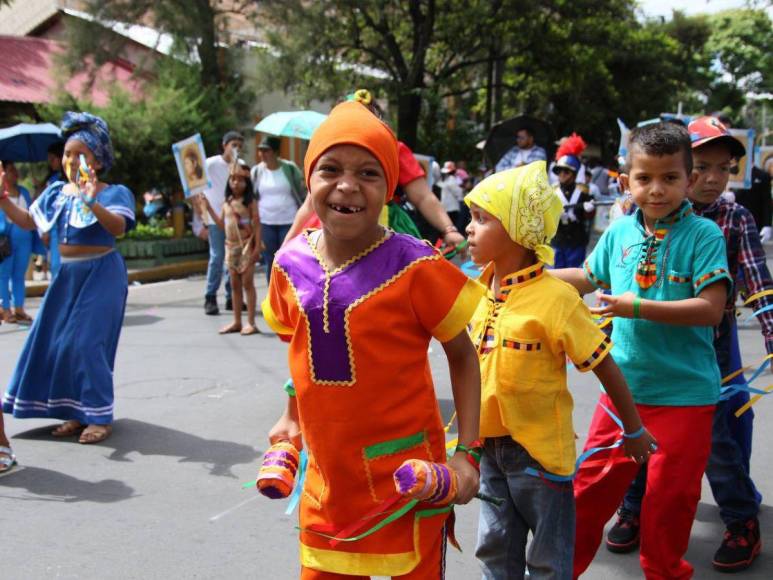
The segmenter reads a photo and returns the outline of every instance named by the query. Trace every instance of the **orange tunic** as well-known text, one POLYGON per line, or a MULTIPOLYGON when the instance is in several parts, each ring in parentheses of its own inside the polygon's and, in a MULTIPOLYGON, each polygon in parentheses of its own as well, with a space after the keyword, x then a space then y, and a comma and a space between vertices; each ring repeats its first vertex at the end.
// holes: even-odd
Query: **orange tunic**
MULTIPOLYGON (((445 342, 463 332, 485 289, 467 277, 424 242, 392 232, 370 249, 333 271, 327 271, 306 233, 292 241, 276 257, 268 296, 263 306, 266 321, 280 334, 291 336, 289 355, 291 375, 295 385, 300 421, 309 461, 300 510, 301 529, 317 524, 331 524, 339 528, 353 523, 395 493, 392 474, 406 458, 445 462, 445 439, 426 352, 432 337, 445 342)), ((410 572, 419 562, 419 543, 436 540, 449 510, 433 510, 431 505, 421 505, 368 538, 331 547, 326 539, 310 532, 301 532, 301 564, 307 568, 347 574, 396 576, 410 572)))

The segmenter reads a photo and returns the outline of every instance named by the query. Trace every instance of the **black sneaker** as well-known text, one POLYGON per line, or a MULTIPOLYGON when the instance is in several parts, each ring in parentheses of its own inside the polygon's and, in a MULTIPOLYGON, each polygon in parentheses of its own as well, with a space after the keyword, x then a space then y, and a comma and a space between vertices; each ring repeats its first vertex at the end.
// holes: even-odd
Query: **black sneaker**
POLYGON ((225 306, 225 310, 227 311, 231 311, 233 310, 233 306, 232 299, 229 295, 226 299, 225 306))
POLYGON ((761 550, 761 539, 758 519, 754 518, 747 521, 741 521, 731 522, 727 527, 721 544, 714 556, 712 564, 717 571, 730 573, 740 571, 749 567, 761 550))
POLYGON ((204 307, 205 311, 205 314, 210 315, 219 315, 219 310, 217 305, 217 301, 215 296, 205 296, 205 303, 204 307))
POLYGON ((638 547, 640 539, 640 524, 639 515, 621 506, 618 512, 618 518, 616 522, 607 534, 606 542, 606 546, 608 550, 614 553, 627 553, 633 551, 638 547))

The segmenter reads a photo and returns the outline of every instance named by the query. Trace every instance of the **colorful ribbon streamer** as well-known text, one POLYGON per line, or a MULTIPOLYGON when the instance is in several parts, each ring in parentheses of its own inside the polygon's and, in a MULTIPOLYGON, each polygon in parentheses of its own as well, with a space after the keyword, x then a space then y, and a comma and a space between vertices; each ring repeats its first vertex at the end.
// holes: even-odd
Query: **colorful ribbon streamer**
POLYGON ((773 310, 773 305, 770 305, 763 307, 749 315, 743 322, 747 322, 756 317, 762 314, 770 311, 773 310))
MULTIPOLYGON (((528 467, 525 471, 528 475, 541 478, 541 479, 559 483, 572 481, 579 470, 582 463, 595 454, 602 451, 614 449, 623 445, 624 440, 622 436, 609 446, 595 447, 587 450, 578 457, 575 463, 575 468, 572 474, 564 476, 558 475, 528 467)), ((602 407, 612 419, 620 428, 624 433, 624 428, 622 422, 609 408, 602 404, 602 407)), ((605 473, 611 466, 609 459, 604 461, 607 465, 605 468, 605 473)))
POLYGON ((296 476, 296 482, 292 493, 289 499, 288 505, 285 511, 285 515, 291 515, 299 503, 303 490, 307 467, 308 457, 306 450, 302 449, 300 453, 300 462, 298 472, 296 476))
POLYGON ((375 508, 365 516, 352 524, 337 531, 330 525, 313 525, 306 529, 296 528, 301 531, 318 535, 328 539, 332 548, 341 542, 354 542, 370 536, 409 512, 420 501, 416 500, 410 500, 406 503, 392 512, 385 518, 366 530, 356 535, 351 535, 366 525, 368 521, 385 513, 391 507, 404 499, 401 495, 396 494, 375 508))
MULTIPOLYGON (((771 363, 771 359, 773 359, 773 354, 769 354, 764 357, 749 380, 744 383, 738 384, 734 384, 723 387, 720 392, 720 401, 724 401, 728 399, 738 392, 748 392, 754 394, 749 401, 742 406, 734 413, 737 418, 747 411, 764 396, 773 393, 773 385, 760 389, 751 387, 751 383, 761 376, 771 363)), ((723 385, 745 372, 755 367, 747 366, 732 372, 722 379, 723 385)))
POLYGON ((773 290, 765 290, 756 293, 750 296, 745 300, 744 305, 745 306, 749 305, 752 302, 762 297, 767 296, 773 295, 773 290))

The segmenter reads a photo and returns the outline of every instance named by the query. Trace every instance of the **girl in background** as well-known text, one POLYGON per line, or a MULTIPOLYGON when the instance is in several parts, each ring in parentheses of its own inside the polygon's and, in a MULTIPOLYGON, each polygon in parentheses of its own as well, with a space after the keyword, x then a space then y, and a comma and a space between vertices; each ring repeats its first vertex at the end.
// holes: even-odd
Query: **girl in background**
POLYGON ((255 322, 256 300, 256 292, 254 284, 254 268, 259 256, 261 233, 260 217, 250 177, 250 168, 240 161, 229 177, 225 192, 225 201, 219 215, 213 209, 206 197, 202 196, 206 204, 208 212, 217 226, 225 230, 226 260, 232 287, 234 321, 220 330, 220 334, 240 332, 243 336, 259 333, 255 322), (241 318, 243 306, 242 287, 247 300, 247 324, 243 328, 241 318))

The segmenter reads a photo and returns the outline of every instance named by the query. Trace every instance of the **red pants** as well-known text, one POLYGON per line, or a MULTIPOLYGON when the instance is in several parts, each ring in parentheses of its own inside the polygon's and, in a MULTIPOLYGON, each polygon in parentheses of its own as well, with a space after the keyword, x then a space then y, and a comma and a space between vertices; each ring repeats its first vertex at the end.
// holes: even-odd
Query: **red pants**
MULTIPOLYGON (((701 492, 701 481, 710 451, 714 405, 682 407, 636 405, 644 424, 657 441, 658 449, 649 459, 646 493, 642 504, 640 562, 647 580, 678 580, 692 578, 693 567, 682 558, 687 550, 691 529, 701 492)), ((574 578, 583 573, 591 563, 601 541, 605 524, 615 512, 640 466, 625 457, 623 447, 610 451, 599 452, 580 468, 575 480, 576 520, 576 536, 574 562, 574 578), (612 466, 606 474, 600 475, 606 464, 612 466)), ((599 405, 592 419, 586 448, 609 445, 620 436, 620 429, 599 405)), ((615 412, 609 396, 601 395, 600 402, 615 412)))
MULTIPOLYGON (((393 577, 396 580, 443 580, 445 576, 446 527, 437 535, 436 539, 420 544, 421 559, 416 568, 407 574, 393 577)), ((310 568, 302 567, 301 572, 301 580, 369 580, 368 576, 355 576, 315 570, 310 568)))

